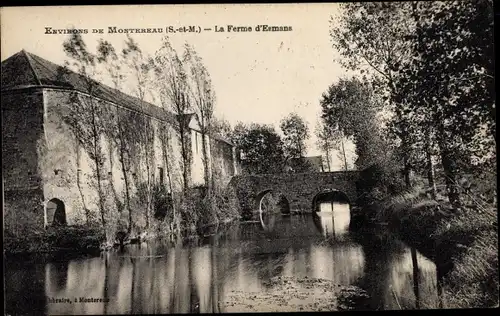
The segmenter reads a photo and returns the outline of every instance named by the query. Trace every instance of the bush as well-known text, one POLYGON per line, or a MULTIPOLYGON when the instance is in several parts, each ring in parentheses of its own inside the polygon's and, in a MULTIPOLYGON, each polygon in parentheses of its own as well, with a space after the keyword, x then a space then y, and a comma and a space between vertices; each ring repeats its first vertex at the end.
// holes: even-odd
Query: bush
POLYGON ((199 189, 195 189, 188 192, 179 207, 179 211, 181 218, 181 227, 188 230, 200 232, 202 228, 212 225, 218 225, 223 222, 239 217, 240 212, 235 193, 231 190, 226 190, 214 189, 208 196, 204 191, 199 189))
POLYGON ((363 197, 361 203, 364 204, 368 204, 374 201, 381 201, 393 195, 403 193, 405 186, 402 177, 398 169, 390 164, 375 164, 361 171, 360 178, 358 184, 359 194, 363 197))

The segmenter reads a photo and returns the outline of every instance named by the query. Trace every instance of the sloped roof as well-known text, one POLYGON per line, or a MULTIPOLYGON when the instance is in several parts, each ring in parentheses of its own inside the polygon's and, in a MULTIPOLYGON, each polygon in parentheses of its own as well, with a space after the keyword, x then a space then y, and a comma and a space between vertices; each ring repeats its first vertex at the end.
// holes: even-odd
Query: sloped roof
MULTIPOLYGON (((84 77, 66 68, 51 62, 38 56, 22 50, 8 58, 1 63, 1 77, 2 91, 26 88, 36 86, 52 88, 60 88, 74 90, 85 93, 88 92, 86 81, 84 77)), ((159 119, 165 120, 176 126, 175 114, 167 111, 153 104, 146 102, 103 84, 98 82, 94 82, 96 83, 93 95, 103 100, 117 104, 135 111, 141 112, 159 119)))

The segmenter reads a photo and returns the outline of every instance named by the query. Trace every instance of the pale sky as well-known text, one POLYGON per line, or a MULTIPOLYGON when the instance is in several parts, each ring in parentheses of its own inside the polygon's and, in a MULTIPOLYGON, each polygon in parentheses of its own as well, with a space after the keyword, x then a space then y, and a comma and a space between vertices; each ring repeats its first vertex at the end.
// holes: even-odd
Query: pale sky
MULTIPOLYGON (((237 122, 273 124, 279 132, 279 121, 293 110, 304 118, 309 126, 311 138, 308 142, 308 155, 320 155, 315 145, 314 129, 320 113, 319 101, 322 93, 340 77, 348 75, 334 60, 339 57, 331 45, 329 33, 331 15, 338 13, 338 4, 229 5, 214 4, 208 5, 114 6, 49 7, 1 8, 1 60, 5 59, 23 49, 60 65, 67 59, 61 45, 68 35, 60 34, 45 34, 45 27, 64 29, 73 27, 87 29, 104 28, 104 34, 82 34, 89 48, 93 50, 99 37, 110 41, 117 49, 121 49, 125 34, 107 34, 108 27, 127 28, 162 28, 164 33, 157 34, 131 34, 144 52, 153 55, 160 45, 161 39, 165 34, 165 26, 185 26, 194 25, 213 30, 199 33, 172 33, 168 34, 174 46, 181 53, 181 47, 186 42, 190 43, 202 58, 210 74, 217 97, 216 116, 226 119, 234 126, 237 122), (255 32, 255 26, 264 24, 275 26, 292 26, 292 32, 255 32), (227 25, 252 27, 252 32, 227 32, 227 25), (226 28, 226 32, 214 32, 215 25, 226 28)), ((335 153, 333 159, 338 160, 335 153)))

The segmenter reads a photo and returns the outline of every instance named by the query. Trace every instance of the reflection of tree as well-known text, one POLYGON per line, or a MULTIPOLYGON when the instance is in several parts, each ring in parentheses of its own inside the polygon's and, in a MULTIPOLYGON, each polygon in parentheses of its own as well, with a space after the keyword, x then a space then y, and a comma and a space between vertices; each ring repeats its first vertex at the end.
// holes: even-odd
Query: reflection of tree
POLYGON ((414 292, 416 299, 416 308, 420 310, 420 303, 419 282, 419 269, 418 265, 416 249, 413 247, 411 247, 411 253, 413 276, 413 286, 414 292))
POLYGON ((218 275, 217 271, 218 265, 217 257, 219 248, 217 235, 213 243, 211 251, 211 289, 212 309, 211 313, 219 313, 219 285, 218 275))
MULTIPOLYGON (((104 272, 105 274, 103 286, 103 297, 107 302, 108 296, 109 270, 108 254, 104 254, 104 272)), ((107 315, 108 313, 108 303, 103 303, 104 314, 107 315)))
POLYGON ((200 309, 200 299, 197 294, 196 286, 194 278, 193 269, 193 248, 191 247, 189 248, 188 261, 188 278, 189 282, 190 300, 189 304, 190 308, 190 313, 198 313, 200 312, 199 307, 200 309))
POLYGON ((362 246, 365 258, 364 273, 362 278, 356 282, 358 286, 364 289, 368 292, 369 298, 367 302, 363 302, 362 306, 357 307, 361 309, 380 310, 385 309, 388 303, 386 295, 390 291, 390 295, 394 295, 390 287, 389 283, 393 262, 402 255, 404 246, 388 234, 384 235, 376 235, 372 232, 364 232, 363 235, 359 234, 354 236, 355 240, 362 246))
POLYGON ((135 283, 136 277, 136 259, 135 259, 131 257, 130 260, 132 267, 131 289, 130 300, 130 310, 132 314, 138 313, 137 312, 134 307, 137 305, 135 303, 134 305, 135 297, 135 293, 136 281, 135 283))

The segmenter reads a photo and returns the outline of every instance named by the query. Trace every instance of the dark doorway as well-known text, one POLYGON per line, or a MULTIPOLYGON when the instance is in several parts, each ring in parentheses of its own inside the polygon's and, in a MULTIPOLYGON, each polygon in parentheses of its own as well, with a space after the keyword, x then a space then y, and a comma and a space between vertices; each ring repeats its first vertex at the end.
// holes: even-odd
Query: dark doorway
POLYGON ((50 200, 47 204, 47 218, 49 226, 50 224, 54 226, 63 226, 67 225, 65 206, 63 202, 60 200, 56 198, 50 200))

